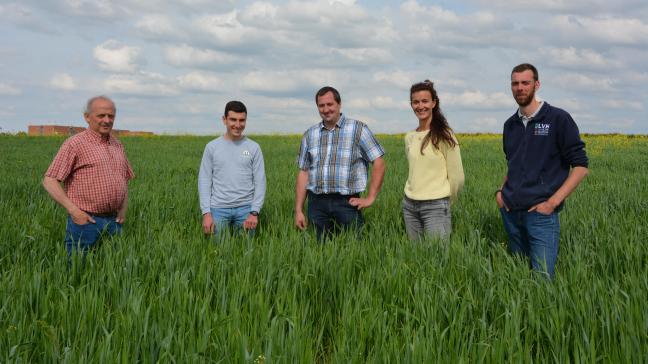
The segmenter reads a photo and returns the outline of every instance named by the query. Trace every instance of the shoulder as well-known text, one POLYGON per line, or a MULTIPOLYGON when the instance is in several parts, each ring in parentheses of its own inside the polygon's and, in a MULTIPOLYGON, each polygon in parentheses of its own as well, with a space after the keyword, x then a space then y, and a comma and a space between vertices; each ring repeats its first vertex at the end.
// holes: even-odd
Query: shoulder
POLYGON ((220 136, 208 142, 206 145, 207 148, 212 148, 222 144, 222 143, 224 139, 222 136, 220 136))
POLYGON ((542 117, 554 124, 560 129, 569 129, 577 127, 572 117, 568 112, 561 108, 552 106, 545 102, 542 112, 542 117))
POLYGON ((505 126, 510 124, 519 120, 518 112, 517 111, 509 117, 505 122, 505 126))
POLYGON ((303 133, 302 138, 302 142, 308 141, 309 140, 314 137, 316 137, 319 135, 321 128, 321 122, 310 127, 303 133))
POLYGON ((247 147, 254 150, 259 150, 261 149, 259 144, 255 141, 247 137, 246 136, 244 142, 247 147))
POLYGON ((367 124, 359 120, 351 118, 345 117, 344 122, 345 124, 343 125, 354 128, 360 127, 361 128, 366 128, 368 131, 368 127, 367 124))
POLYGON ((561 118, 567 118, 571 119, 571 115, 568 112, 561 108, 553 106, 545 102, 545 106, 544 104, 542 112, 548 115, 561 118))
POLYGON ((85 131, 78 133, 66 139, 63 143, 61 147, 63 150, 63 148, 70 149, 76 149, 88 143, 87 138, 88 137, 84 134, 87 132, 85 132, 85 131))

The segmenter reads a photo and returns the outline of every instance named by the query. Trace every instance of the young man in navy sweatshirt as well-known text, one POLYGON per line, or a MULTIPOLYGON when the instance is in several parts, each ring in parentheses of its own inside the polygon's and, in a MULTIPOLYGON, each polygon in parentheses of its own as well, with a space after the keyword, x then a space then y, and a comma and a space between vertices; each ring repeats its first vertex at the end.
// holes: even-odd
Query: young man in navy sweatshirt
POLYGON ((508 247, 511 254, 520 254, 529 258, 533 269, 546 275, 550 278, 554 277, 560 233, 559 213, 563 206, 565 200, 588 174, 588 159, 584 149, 585 143, 581 140, 577 125, 567 112, 535 98, 535 93, 540 87, 537 70, 533 65, 525 63, 514 67, 511 74, 511 86, 512 94, 519 106, 519 110, 505 122, 503 133, 503 147, 508 165, 508 171, 501 189, 496 190, 496 200, 502 216, 505 229, 508 235, 508 247))

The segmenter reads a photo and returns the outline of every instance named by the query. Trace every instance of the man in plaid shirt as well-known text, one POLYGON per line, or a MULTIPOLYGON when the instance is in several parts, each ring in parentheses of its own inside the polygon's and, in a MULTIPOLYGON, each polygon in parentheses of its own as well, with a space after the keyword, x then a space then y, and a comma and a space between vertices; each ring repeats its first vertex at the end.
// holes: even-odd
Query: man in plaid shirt
POLYGON ((319 90, 315 96, 316 102, 322 121, 308 129, 303 135, 298 160, 299 171, 296 182, 295 224, 298 229, 305 230, 307 226, 307 220, 303 212, 303 206, 307 196, 309 201, 307 212, 308 218, 316 227, 317 237, 320 242, 338 230, 353 227, 358 230, 363 224, 361 209, 371 206, 375 200, 381 188, 385 171, 384 150, 364 123, 347 117, 341 113, 341 98, 339 93, 334 87, 326 86, 319 90), (373 164, 368 194, 362 199, 359 194, 366 189, 369 162, 373 164))
POLYGON ((63 144, 45 174, 43 185, 46 190, 55 201, 68 211, 65 242, 68 255, 80 248, 84 253, 96 244, 103 232, 113 235, 120 233, 125 220, 127 205, 127 183, 133 176, 133 171, 126 157, 122 144, 111 135, 116 112, 115 104, 107 96, 97 96, 88 100, 84 114, 88 126, 86 130, 67 139, 63 144))

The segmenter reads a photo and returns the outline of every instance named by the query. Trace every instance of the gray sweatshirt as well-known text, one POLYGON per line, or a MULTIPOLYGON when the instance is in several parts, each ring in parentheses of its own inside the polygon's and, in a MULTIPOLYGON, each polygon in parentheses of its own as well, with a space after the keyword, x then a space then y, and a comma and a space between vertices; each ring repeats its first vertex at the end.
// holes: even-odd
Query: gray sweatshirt
POLYGON ((266 181, 262 151, 257 143, 245 137, 237 141, 229 141, 222 136, 206 144, 201 163, 198 178, 198 187, 200 203, 200 207, 202 214, 210 212, 210 208, 230 208, 251 205, 251 211, 260 211, 264 201, 266 189, 266 181))

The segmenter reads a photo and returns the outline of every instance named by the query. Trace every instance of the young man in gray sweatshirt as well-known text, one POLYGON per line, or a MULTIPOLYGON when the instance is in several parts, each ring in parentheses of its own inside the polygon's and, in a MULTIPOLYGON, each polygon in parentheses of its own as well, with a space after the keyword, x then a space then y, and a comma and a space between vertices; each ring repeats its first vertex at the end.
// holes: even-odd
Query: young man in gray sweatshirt
POLYGON ((262 151, 258 144, 243 135, 247 118, 247 109, 241 101, 230 101, 226 105, 222 120, 226 128, 226 133, 208 143, 205 147, 200 167, 198 179, 198 186, 203 230, 204 234, 214 234, 219 241, 224 237, 223 231, 232 228, 242 228, 247 231, 249 235, 253 235, 258 223, 258 217, 264 201, 266 188, 266 181, 262 151))

